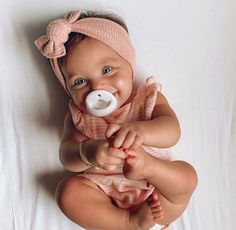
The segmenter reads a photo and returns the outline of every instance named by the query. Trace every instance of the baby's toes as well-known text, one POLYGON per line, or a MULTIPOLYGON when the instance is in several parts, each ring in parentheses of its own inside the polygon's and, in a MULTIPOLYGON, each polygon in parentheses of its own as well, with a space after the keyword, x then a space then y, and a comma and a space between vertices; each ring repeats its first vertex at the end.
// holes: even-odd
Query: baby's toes
POLYGON ((127 164, 128 164, 133 167, 136 165, 136 161, 137 161, 135 157, 127 157, 129 158, 125 158, 127 159, 125 160, 127 164))
POLYGON ((155 191, 152 193, 152 197, 154 201, 156 201, 160 198, 158 198, 158 195, 155 191))
POLYGON ((163 219, 164 218, 164 214, 161 210, 161 212, 157 212, 152 214, 154 219, 159 220, 163 219))
POLYGON ((151 207, 152 214, 154 218, 163 218, 164 215, 163 214, 162 207, 161 206, 157 206, 152 208, 151 207))
POLYGON ((152 208, 158 207, 161 206, 160 203, 160 201, 154 201, 150 202, 149 206, 152 208))
POLYGON ((162 207, 159 205, 160 206, 156 206, 151 208, 152 212, 161 212, 162 211, 162 207))
POLYGON ((156 207, 161 206, 160 201, 159 200, 155 200, 152 198, 153 199, 149 199, 147 200, 148 204, 151 208, 155 208, 156 207))

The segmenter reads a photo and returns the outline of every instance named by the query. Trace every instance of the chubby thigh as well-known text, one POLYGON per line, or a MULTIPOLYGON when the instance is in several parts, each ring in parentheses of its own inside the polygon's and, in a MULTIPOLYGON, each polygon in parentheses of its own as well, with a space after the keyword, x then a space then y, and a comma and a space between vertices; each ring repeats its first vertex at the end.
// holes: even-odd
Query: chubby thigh
MULTIPOLYGON (((99 230, 118 230, 137 229, 130 221, 130 214, 132 214, 130 210, 119 208, 114 205, 111 198, 106 194, 93 182, 87 178, 75 176, 73 176, 65 179, 59 184, 56 193, 56 197, 58 205, 64 214, 75 223, 86 229, 90 230, 94 229, 99 230)), ((162 205, 164 212, 168 210, 166 214, 170 212, 173 214, 170 210, 174 207, 156 190, 155 192, 158 193, 159 199, 162 205)), ((167 216, 160 220, 156 220, 153 224, 160 227, 160 229, 166 229, 165 227, 163 228, 157 224, 165 225, 171 222, 171 221, 168 214, 167 216)), ((141 214, 143 209, 143 208, 142 204, 139 209, 141 214)), ((149 215, 143 213, 146 217, 149 215)))
POLYGON ((115 229, 114 226, 120 229, 127 229, 127 221, 128 211, 123 209, 118 208, 113 205, 111 198, 104 193, 95 183, 88 179, 81 177, 73 176, 63 180, 58 186, 56 193, 56 197, 57 201, 59 207, 66 216, 74 222, 84 228, 89 229, 115 229))

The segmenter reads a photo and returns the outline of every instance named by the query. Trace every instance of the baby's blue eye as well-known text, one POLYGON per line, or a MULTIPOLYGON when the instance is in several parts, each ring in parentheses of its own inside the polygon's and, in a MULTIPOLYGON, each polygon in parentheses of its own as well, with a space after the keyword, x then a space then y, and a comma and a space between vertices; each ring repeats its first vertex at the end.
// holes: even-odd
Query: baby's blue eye
POLYGON ((112 67, 108 66, 104 66, 102 70, 102 74, 106 74, 110 72, 112 69, 112 67))
POLYGON ((87 83, 88 80, 84 78, 79 78, 74 81, 74 85, 79 85, 87 83))

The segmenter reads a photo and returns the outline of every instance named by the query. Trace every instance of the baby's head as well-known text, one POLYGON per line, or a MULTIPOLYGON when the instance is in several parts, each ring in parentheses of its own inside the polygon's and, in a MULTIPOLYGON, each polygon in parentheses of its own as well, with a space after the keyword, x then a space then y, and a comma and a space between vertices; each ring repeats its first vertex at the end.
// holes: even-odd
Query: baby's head
POLYGON ((65 89, 79 108, 86 111, 85 104, 85 99, 90 92, 96 90, 104 90, 109 92, 114 95, 117 101, 117 108, 121 107, 130 97, 132 90, 132 83, 135 73, 135 53, 129 38, 127 28, 121 20, 113 15, 93 13, 94 12, 82 13, 78 11, 68 13, 63 19, 56 20, 49 24, 47 31, 47 35, 41 37, 35 42, 43 55, 50 59, 54 72, 65 89))

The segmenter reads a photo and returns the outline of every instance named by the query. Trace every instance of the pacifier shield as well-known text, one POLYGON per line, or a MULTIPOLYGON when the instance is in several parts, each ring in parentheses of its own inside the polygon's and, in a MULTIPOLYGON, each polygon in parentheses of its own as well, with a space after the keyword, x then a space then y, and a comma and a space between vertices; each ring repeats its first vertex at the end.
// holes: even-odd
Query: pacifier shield
POLYGON ((114 112, 117 107, 117 101, 114 95, 107 91, 103 90, 95 90, 88 94, 85 101, 87 110, 90 114, 95 116, 100 117, 106 116, 113 112, 114 112))

